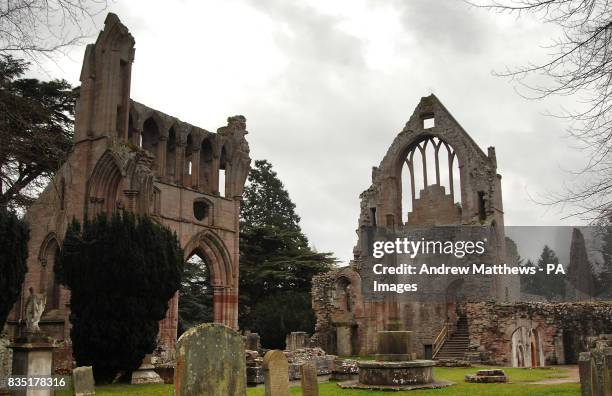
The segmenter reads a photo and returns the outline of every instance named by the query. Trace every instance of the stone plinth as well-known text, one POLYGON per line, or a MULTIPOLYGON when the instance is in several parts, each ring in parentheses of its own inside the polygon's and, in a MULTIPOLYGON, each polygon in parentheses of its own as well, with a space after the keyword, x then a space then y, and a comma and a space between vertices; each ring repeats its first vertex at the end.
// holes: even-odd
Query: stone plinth
POLYGON ((416 360, 414 361, 392 362, 368 361, 358 362, 359 374, 359 381, 364 384, 373 385, 393 385, 416 384, 425 384, 433 382, 433 368, 436 362, 428 360, 416 360))
POLYGON ((433 369, 435 362, 431 360, 412 360, 412 332, 406 331, 380 331, 378 335, 378 352, 376 356, 378 360, 374 361, 362 361, 357 363, 359 380, 340 383, 338 385, 343 388, 354 389, 365 389, 394 391, 445 387, 453 384, 446 381, 435 381, 433 375, 433 369))
MULTIPOLYGON (((13 350, 12 375, 17 376, 48 376, 53 374, 53 351, 54 347, 49 338, 38 334, 28 334, 26 337, 19 339, 8 347, 13 350)), ((13 396, 22 395, 51 396, 53 391, 49 390, 38 389, 34 390, 13 391, 13 396)))
POLYGON ((494 369, 492 370, 480 370, 474 375, 465 375, 465 382, 476 383, 507 383, 508 379, 504 371, 499 369, 494 369))

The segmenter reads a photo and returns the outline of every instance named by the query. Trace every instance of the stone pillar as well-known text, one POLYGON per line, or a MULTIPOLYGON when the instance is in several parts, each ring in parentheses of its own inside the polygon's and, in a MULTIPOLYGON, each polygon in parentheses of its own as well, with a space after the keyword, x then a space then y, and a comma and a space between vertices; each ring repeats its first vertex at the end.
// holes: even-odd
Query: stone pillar
POLYGON ((191 181, 191 185, 186 187, 191 187, 195 189, 200 189, 199 183, 200 163, 200 147, 195 147, 191 159, 192 164, 191 181))
POLYGON ((286 336, 286 351, 293 351, 298 349, 307 347, 308 341, 309 341, 308 334, 304 332, 292 332, 286 336))
POLYGON ((166 171, 166 157, 167 143, 168 137, 163 135, 159 135, 159 141, 157 146, 156 163, 157 175, 163 179, 165 175, 166 171))
POLYGON ((139 129, 133 128, 132 133, 131 143, 135 146, 137 147, 141 147, 140 145, 140 141, 142 133, 143 132, 139 129))
POLYGON ((175 176, 173 182, 182 185, 184 177, 185 169, 185 150, 186 142, 183 140, 177 140, 177 143, 175 157, 175 176))

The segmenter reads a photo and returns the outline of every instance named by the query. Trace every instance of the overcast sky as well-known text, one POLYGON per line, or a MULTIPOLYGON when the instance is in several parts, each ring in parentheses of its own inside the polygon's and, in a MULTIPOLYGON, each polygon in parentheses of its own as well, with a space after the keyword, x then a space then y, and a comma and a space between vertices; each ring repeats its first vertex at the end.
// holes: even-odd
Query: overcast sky
MULTIPOLYGON (((352 255, 359 212, 359 194, 371 184, 371 166, 377 166, 422 97, 434 93, 483 149, 495 145, 502 184, 506 225, 540 225, 579 224, 577 220, 560 220, 566 211, 537 204, 534 200, 561 189, 564 182, 572 180, 566 170, 580 167, 582 155, 566 137, 564 121, 544 115, 549 111, 558 111, 560 105, 572 105, 572 100, 527 101, 516 93, 514 83, 491 73, 545 58, 543 46, 559 34, 553 27, 528 18, 517 18, 475 9, 458 0, 252 0, 118 1, 110 7, 130 30, 136 41, 136 55, 132 75, 132 99, 212 131, 225 124, 228 115, 245 114, 252 159, 269 159, 297 206, 303 229, 317 250, 333 252, 345 264, 352 255)), ((44 66, 50 75, 77 83, 85 46, 78 46, 66 57, 44 66)), ((105 15, 99 15, 96 28, 100 29, 105 15)))

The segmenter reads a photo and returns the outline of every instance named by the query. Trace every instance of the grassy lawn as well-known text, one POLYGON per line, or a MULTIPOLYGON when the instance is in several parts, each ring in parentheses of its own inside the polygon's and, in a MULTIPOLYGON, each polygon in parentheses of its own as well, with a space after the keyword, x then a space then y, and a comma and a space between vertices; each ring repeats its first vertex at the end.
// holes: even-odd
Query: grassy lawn
MULTIPOLYGON (((580 396, 580 385, 576 383, 571 383, 548 385, 542 385, 528 384, 531 382, 568 377, 567 369, 563 368, 533 369, 503 368, 512 383, 508 384, 470 384, 464 382, 464 375, 475 373, 478 368, 436 368, 434 374, 436 378, 455 382, 457 384, 447 388, 434 390, 424 390, 404 392, 392 392, 353 390, 342 390, 334 383, 325 383, 320 385, 320 396, 327 396, 417 396, 433 396, 437 395, 470 396, 486 395, 503 396, 520 396, 524 395, 535 396, 543 395, 560 396, 580 396)), ((109 385, 96 388, 96 395, 157 396, 169 396, 173 394, 173 385, 109 385)), ((247 396, 264 396, 264 387, 248 388, 247 396)), ((301 395, 300 386, 291 388, 291 395, 301 395)), ((71 392, 55 392, 59 396, 69 396, 71 392)))

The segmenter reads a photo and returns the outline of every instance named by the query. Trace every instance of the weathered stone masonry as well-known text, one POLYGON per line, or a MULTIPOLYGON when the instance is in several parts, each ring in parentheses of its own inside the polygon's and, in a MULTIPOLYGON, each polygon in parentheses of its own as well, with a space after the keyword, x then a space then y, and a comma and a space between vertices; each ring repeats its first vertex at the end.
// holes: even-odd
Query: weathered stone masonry
MULTIPOLYGON (((28 271, 22 290, 34 287, 36 292, 45 292, 48 296, 47 308, 40 323, 41 329, 66 347, 57 349, 57 368, 69 368, 71 361, 69 342, 69 292, 53 282, 53 263, 62 243, 67 224, 73 218, 81 220, 102 213, 124 210, 151 215, 155 220, 176 232, 187 258, 197 253, 209 267, 214 294, 214 321, 237 329, 238 301, 239 213, 244 184, 250 168, 249 146, 246 140, 246 119, 241 116, 229 117, 227 125, 213 133, 130 100, 131 65, 134 60, 134 39, 115 14, 109 14, 95 44, 87 45, 80 79, 81 83, 76 110, 74 146, 66 162, 26 215, 32 231, 29 246, 28 271)), ((160 323, 160 348, 169 354, 173 351, 177 333, 178 295, 170 301, 166 318, 160 323)), ((18 331, 18 324, 23 315, 23 297, 14 307, 8 321, 9 331, 13 337, 18 331)))

